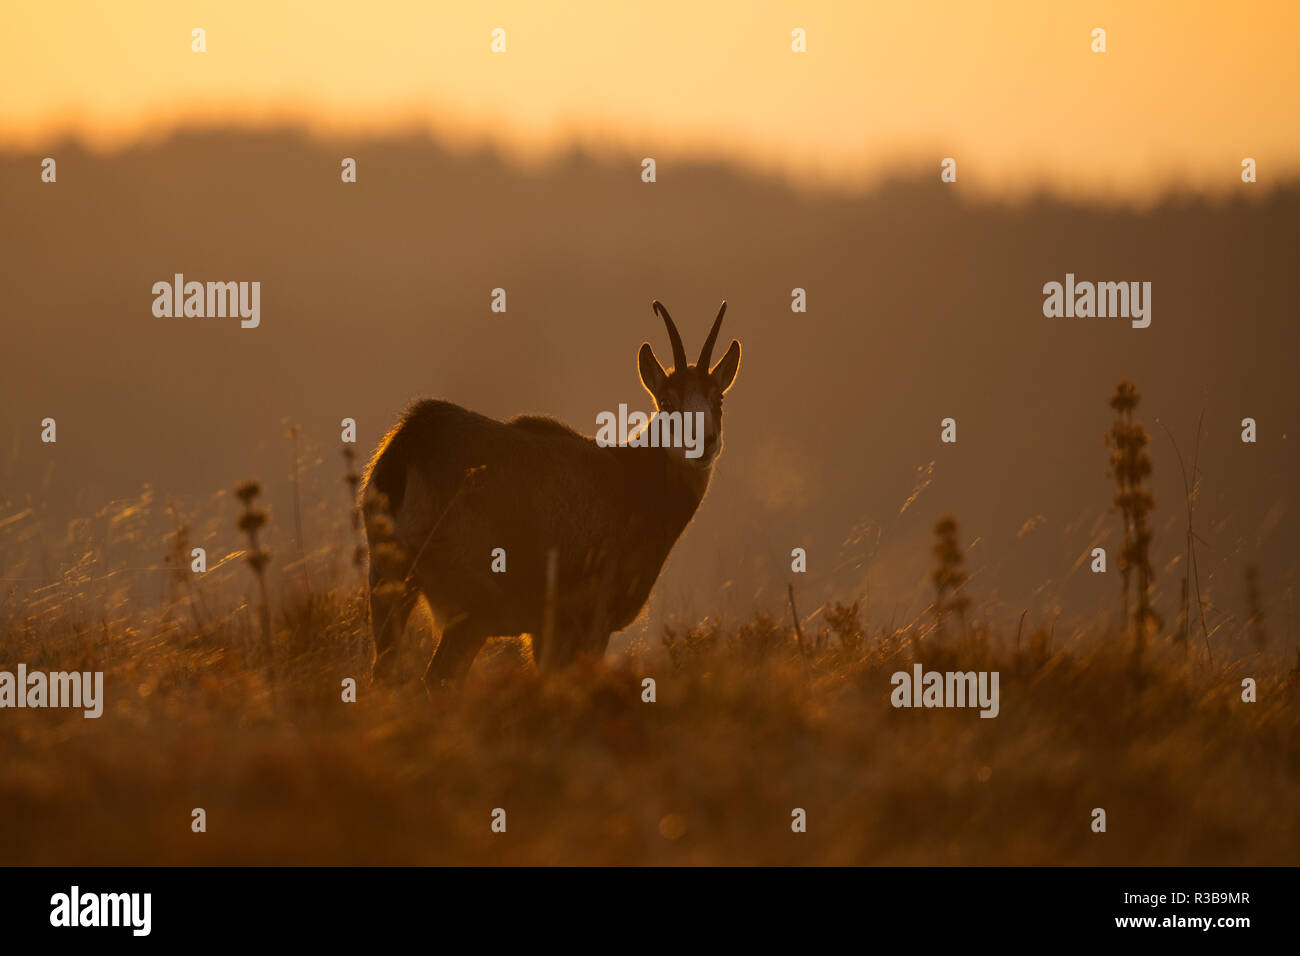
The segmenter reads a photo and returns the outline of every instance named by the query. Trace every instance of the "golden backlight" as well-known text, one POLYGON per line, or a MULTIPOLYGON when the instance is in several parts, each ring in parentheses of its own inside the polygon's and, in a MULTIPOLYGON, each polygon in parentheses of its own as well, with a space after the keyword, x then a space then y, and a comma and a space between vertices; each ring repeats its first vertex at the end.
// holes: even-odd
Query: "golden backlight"
POLYGON ((1295 2, 1012 2, 980 3, 770 2, 699 3, 694 0, 452 3, 405 0, 359 3, 135 0, 119 3, 8 4, 0 19, 0 141, 30 149, 68 132, 108 149, 178 125, 218 120, 260 124, 289 121, 327 130, 380 130, 416 124, 456 141, 487 139, 523 157, 542 157, 575 141, 663 158, 706 154, 814 180, 857 185, 902 162, 937 166, 942 157, 957 157, 961 181, 1004 193, 1047 184, 1068 193, 1147 198, 1175 183, 1216 190, 1237 184, 1243 156, 1257 159, 1261 184, 1276 181, 1300 166, 1294 104, 1300 100, 1300 71, 1294 66, 1300 8, 1295 2), (490 52, 491 30, 506 30, 507 53, 490 52), (206 30, 207 53, 191 52, 191 29, 206 30), (807 53, 791 52, 792 29, 807 31, 807 53), (1107 52, 1093 53, 1091 32, 1106 29, 1107 52))

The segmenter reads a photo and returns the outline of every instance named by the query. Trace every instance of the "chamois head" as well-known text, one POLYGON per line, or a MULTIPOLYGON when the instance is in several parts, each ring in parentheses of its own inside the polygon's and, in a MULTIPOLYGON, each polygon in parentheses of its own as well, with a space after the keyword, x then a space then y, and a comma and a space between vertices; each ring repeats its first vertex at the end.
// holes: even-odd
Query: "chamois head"
POLYGON ((737 372, 741 349, 738 341, 733 340, 723 357, 710 369, 709 365, 717 336, 726 308, 724 300, 695 365, 688 364, 680 335, 666 308, 656 299, 652 308, 663 320, 667 329, 673 353, 673 371, 666 374, 647 341, 639 348, 638 361, 641 382, 656 402, 657 412, 664 413, 703 414, 703 454, 697 458, 683 457, 687 463, 706 468, 712 465, 722 448, 722 398, 733 382, 737 372))

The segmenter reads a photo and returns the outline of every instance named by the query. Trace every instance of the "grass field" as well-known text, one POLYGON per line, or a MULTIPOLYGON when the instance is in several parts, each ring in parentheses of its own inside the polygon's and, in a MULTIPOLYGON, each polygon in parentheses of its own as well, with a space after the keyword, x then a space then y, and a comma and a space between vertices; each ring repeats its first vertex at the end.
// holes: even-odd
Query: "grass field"
MULTIPOLYGON (((171 605, 121 618, 66 602, 32 615, 10 602, 0 623, 0 662, 38 670, 104 670, 107 704, 98 721, 69 710, 8 710, 0 721, 0 864, 705 864, 1294 864, 1300 844, 1300 687, 1286 669, 1245 660, 1211 663, 1157 641, 1137 675, 1123 639, 1096 641, 1028 629, 1024 635, 981 633, 943 643, 933 631, 885 631, 840 608, 809 615, 804 626, 806 661, 791 625, 761 613, 736 626, 709 621, 635 640, 627 651, 550 678, 539 677, 524 639, 490 642, 460 693, 431 704, 417 679, 388 688, 369 684, 370 643, 362 587, 309 598, 287 585, 274 619, 276 679, 270 683, 255 617, 246 606, 201 619, 171 605), (986 720, 970 709, 893 709, 890 675, 915 661, 932 670, 999 670, 1001 714, 986 720), (1258 703, 1240 700, 1244 676, 1258 680, 1258 703), (357 678, 357 702, 342 702, 342 681, 357 678), (206 810, 207 832, 191 831, 191 810, 206 810), (806 810, 807 832, 791 832, 793 809, 806 810), (1107 832, 1092 832, 1092 810, 1106 810, 1107 832), (506 833, 491 832, 495 808, 506 810, 506 833), (645 677, 656 680, 656 702, 642 701, 645 677)), ((412 622, 407 664, 418 675, 431 639, 423 622, 412 622)))

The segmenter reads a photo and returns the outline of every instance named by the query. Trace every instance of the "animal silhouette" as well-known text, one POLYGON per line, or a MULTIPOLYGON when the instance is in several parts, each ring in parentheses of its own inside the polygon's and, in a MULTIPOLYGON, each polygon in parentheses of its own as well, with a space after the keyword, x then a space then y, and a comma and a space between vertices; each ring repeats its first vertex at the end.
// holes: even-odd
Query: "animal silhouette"
POLYGON ((377 679, 391 678, 397 647, 410 614, 422 594, 442 632, 424 680, 429 691, 463 678, 488 637, 530 634, 537 666, 547 671, 565 666, 579 653, 603 654, 612 633, 629 625, 640 613, 670 551, 700 506, 722 447, 722 400, 737 375, 741 346, 735 339, 714 367, 708 366, 727 305, 724 300, 695 364, 689 365, 676 324, 657 299, 652 306, 666 326, 673 354, 673 370, 666 373, 647 341, 637 353, 641 381, 657 405, 646 431, 690 417, 701 426, 693 450, 682 443, 648 443, 640 431, 623 444, 603 445, 551 418, 528 415, 501 422, 445 401, 423 400, 412 405, 380 443, 367 468, 361 491, 370 556, 370 607, 375 649, 373 672, 377 679))

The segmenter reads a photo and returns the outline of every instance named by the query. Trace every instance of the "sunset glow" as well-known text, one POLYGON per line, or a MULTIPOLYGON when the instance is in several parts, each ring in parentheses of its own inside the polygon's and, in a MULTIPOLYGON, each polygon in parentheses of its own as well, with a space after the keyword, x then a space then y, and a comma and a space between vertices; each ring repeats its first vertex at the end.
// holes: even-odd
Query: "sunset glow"
POLYGON ((1179 182, 1214 191, 1238 184, 1242 157, 1256 158, 1264 185, 1300 169, 1300 139, 1294 119, 1300 76, 1294 65, 1300 6, 1286 2, 1247 3, 1225 8, 1202 2, 1116 3, 690 3, 680 0, 644 4, 506 2, 462 5, 395 0, 358 5, 240 0, 218 3, 139 0, 128 4, 8 5, 0 21, 0 142, 28 150, 70 133, 102 148, 116 148, 180 125, 225 122, 260 125, 288 122, 331 133, 423 128, 455 143, 488 140, 521 157, 544 157, 573 143, 663 157, 702 155, 857 186, 894 167, 937 171, 940 158, 957 157, 962 182, 1001 192, 1047 184, 1066 192, 1144 197, 1179 182), (1090 34, 1095 27, 1106 29, 1107 51, 1092 53, 1090 34), (791 30, 806 30, 807 53, 791 53, 791 30), (191 52, 191 30, 206 30, 207 52, 191 52), (491 52, 491 30, 506 30, 507 52, 491 52))

